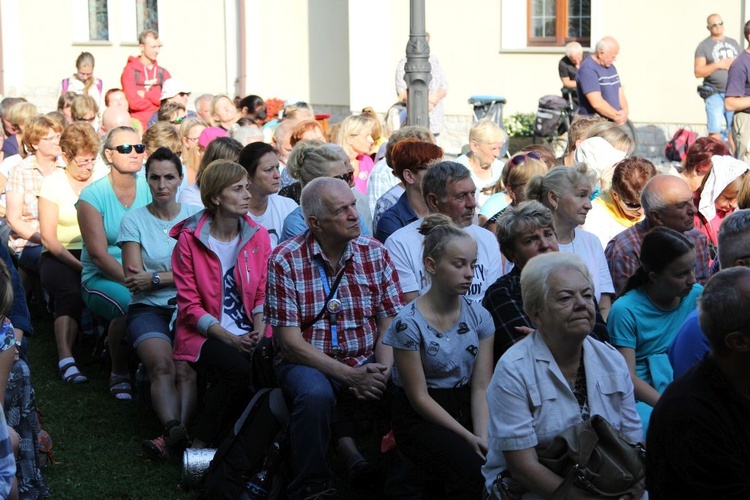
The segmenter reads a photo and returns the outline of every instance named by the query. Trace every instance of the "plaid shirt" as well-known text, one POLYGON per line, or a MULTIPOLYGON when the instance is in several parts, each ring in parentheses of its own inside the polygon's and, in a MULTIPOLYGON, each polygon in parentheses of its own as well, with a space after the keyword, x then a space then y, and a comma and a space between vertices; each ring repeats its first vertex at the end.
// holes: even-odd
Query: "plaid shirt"
MULTIPOLYGON (((38 167, 35 156, 30 155, 15 167, 11 170, 6 189, 7 192, 17 192, 23 194, 22 216, 22 220, 31 225, 35 230, 39 231, 38 197, 44 176, 42 172, 38 167)), ((35 243, 30 243, 18 236, 15 231, 11 231, 9 245, 14 252, 19 252, 28 244, 30 247, 39 245, 35 243)))
MULTIPOLYGON (((520 281, 521 271, 515 266, 510 272, 499 279, 487 290, 482 305, 490 312, 495 325, 494 358, 495 364, 513 344, 526 336, 514 329, 519 326, 534 328, 533 324, 524 311, 520 281)), ((590 335, 600 341, 608 341, 609 339, 606 323, 601 315, 598 304, 595 302, 596 314, 595 325, 590 335)))
MULTIPOLYGON (((620 293, 630 276, 632 276, 640 265, 640 249, 644 236, 653 228, 645 219, 615 236, 607 245, 605 253, 616 293, 620 293)), ((682 234, 695 245, 696 260, 695 271, 695 277, 698 283, 703 284, 710 278, 708 240, 698 229, 692 229, 682 234)))
POLYGON ((367 195, 371 214, 375 213, 377 201, 390 189, 400 183, 400 179, 395 174, 391 167, 387 164, 384 158, 375 164, 370 174, 367 184, 367 195))
MULTIPOLYGON (((343 303, 338 319, 338 341, 341 352, 336 358, 352 366, 359 366, 373 355, 376 342, 378 338, 377 319, 395 316, 403 305, 402 293, 395 268, 383 245, 370 237, 360 236, 350 242, 341 259, 343 276, 337 289, 337 298, 343 303)), ((323 255, 320 246, 310 231, 306 232, 282 243, 274 249, 270 257, 266 291, 265 322, 275 327, 299 327, 315 318, 325 305, 326 293, 320 278, 318 264, 322 262, 331 286, 335 280, 331 265, 323 255)), ((324 313, 319 320, 301 334, 306 341, 329 356, 334 357, 331 339, 329 313, 324 313)))

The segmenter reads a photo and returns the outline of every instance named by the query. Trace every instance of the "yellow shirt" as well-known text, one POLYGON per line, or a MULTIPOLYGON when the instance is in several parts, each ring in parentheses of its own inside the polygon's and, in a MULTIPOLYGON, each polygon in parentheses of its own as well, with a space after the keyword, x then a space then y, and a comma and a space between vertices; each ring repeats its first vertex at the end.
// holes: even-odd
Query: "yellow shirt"
POLYGON ((39 196, 48 200, 58 205, 58 215, 57 238, 64 247, 69 250, 80 250, 82 246, 81 234, 77 218, 77 211, 75 205, 78 200, 78 196, 73 189, 64 170, 59 168, 58 170, 43 180, 39 196))

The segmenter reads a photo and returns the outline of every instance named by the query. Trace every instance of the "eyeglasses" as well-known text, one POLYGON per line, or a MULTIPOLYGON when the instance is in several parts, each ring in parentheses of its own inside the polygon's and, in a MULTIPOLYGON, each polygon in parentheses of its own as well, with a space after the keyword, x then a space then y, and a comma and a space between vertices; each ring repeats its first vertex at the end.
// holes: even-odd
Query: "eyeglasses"
POLYGON ((44 140, 48 142, 54 143, 59 141, 61 137, 61 134, 55 134, 55 135, 47 137, 43 137, 42 140, 44 140))
POLYGON ((122 145, 116 146, 110 149, 115 150, 121 154, 130 154, 135 147, 136 153, 140 154, 144 153, 145 149, 145 144, 138 144, 134 145, 128 144, 124 144, 122 145))
POLYGON ((96 116, 91 116, 93 117, 75 117, 75 121, 83 121, 91 123, 95 121, 96 120, 96 116))
POLYGON ((333 178, 342 180, 349 184, 352 182, 353 178, 353 172, 349 172, 341 175, 333 176, 333 178))
POLYGON ((78 166, 85 167, 94 163, 95 163, 96 159, 94 158, 82 159, 78 159, 74 158, 73 160, 78 166))
POLYGON ((719 21, 721 22, 711 24, 710 23, 709 28, 712 28, 711 29, 719 26, 723 26, 723 21, 719 21))
POLYGON ((527 157, 536 160, 541 160, 541 156, 537 153, 533 151, 522 154, 518 154, 512 157, 510 161, 511 166, 517 166, 521 165, 525 162, 527 157))
POLYGON ((184 121, 185 117, 183 116, 184 117, 179 117, 174 119, 169 122, 176 125, 179 124, 180 124, 184 121))
POLYGON ((633 210, 638 210, 640 209, 642 205, 639 203, 631 203, 623 201, 623 203, 628 209, 633 210))

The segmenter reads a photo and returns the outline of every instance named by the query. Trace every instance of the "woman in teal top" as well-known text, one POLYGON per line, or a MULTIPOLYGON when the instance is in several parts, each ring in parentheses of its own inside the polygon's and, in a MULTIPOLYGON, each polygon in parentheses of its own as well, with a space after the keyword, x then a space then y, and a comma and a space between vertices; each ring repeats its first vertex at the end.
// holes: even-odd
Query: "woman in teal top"
POLYGON ((669 346, 686 317, 696 308, 696 301, 702 290, 702 286, 696 283, 694 269, 696 257, 693 244, 679 232, 663 227, 658 227, 646 234, 642 243, 640 257, 641 265, 629 280, 620 297, 615 301, 609 315, 607 324, 611 343, 622 353, 629 367, 635 388, 636 406, 643 422, 645 436, 651 411, 663 391, 673 378, 673 372, 667 356, 669 346))
POLYGON ((152 200, 146 180, 136 175, 142 167, 145 148, 135 130, 129 127, 119 127, 110 131, 104 139, 101 156, 110 167, 110 174, 87 187, 82 191, 77 204, 78 218, 83 244, 81 259, 82 265, 82 295, 85 305, 95 314, 110 322, 109 331, 109 348, 112 361, 112 372, 110 378, 110 392, 116 399, 132 399, 132 390, 127 364, 127 350, 121 342, 125 332, 125 316, 131 299, 129 289, 123 284, 125 279, 121 262, 121 250, 116 244, 122 218, 129 211, 146 205, 152 200))

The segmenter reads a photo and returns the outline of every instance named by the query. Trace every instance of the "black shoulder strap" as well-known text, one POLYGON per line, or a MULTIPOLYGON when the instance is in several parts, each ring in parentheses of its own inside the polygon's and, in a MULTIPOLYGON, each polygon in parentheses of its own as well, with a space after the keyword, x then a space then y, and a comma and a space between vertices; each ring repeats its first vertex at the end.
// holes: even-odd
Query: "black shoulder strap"
POLYGON ((328 303, 332 298, 335 293, 340 282, 345 272, 345 265, 334 282, 326 299, 321 309, 314 319, 310 322, 305 323, 302 325, 301 329, 302 333, 313 325, 322 317, 326 310, 326 307, 328 303))

